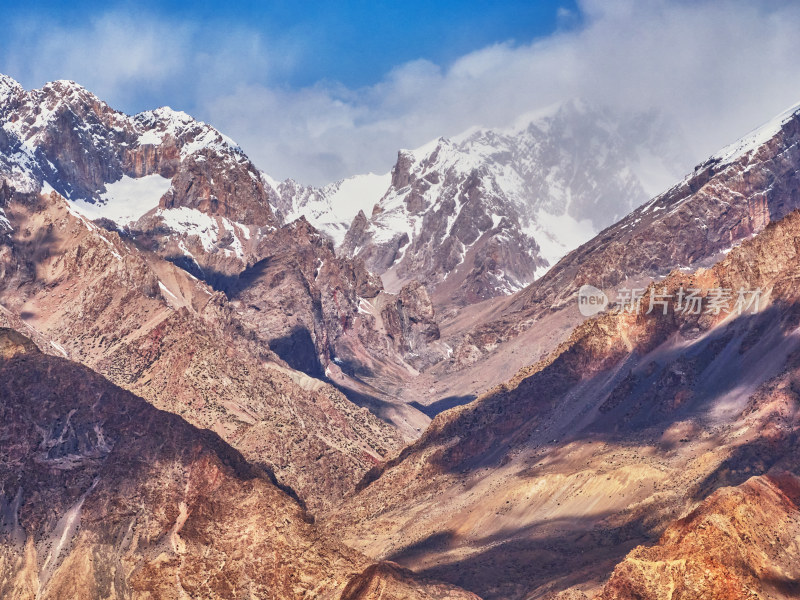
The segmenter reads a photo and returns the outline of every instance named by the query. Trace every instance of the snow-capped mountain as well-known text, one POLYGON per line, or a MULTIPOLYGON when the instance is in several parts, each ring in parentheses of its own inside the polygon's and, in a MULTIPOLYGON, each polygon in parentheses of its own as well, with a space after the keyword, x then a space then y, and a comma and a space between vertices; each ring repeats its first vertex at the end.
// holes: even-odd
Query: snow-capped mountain
POLYGON ((449 298, 472 302, 517 291, 545 272, 562 257, 675 180, 687 167, 677 160, 679 140, 656 115, 617 115, 580 101, 571 101, 521 120, 518 125, 507 130, 475 129, 451 139, 441 138, 413 151, 400 151, 391 175, 356 177, 323 189, 301 188, 285 182, 279 191, 284 216, 304 214, 338 243, 340 254, 363 257, 370 269, 381 274, 390 290, 416 278, 435 289, 443 288, 449 298), (342 239, 342 221, 348 212, 358 213, 342 239))
POLYGON ((12 78, 0 75, 0 174, 18 193, 56 192, 68 200, 74 210, 90 220, 104 219, 139 235, 143 242, 160 253, 194 265, 196 271, 233 272, 245 268, 258 230, 270 230, 279 224, 269 204, 272 190, 239 146, 212 127, 178 111, 165 107, 131 116, 118 112, 75 82, 57 81, 27 92, 12 78))

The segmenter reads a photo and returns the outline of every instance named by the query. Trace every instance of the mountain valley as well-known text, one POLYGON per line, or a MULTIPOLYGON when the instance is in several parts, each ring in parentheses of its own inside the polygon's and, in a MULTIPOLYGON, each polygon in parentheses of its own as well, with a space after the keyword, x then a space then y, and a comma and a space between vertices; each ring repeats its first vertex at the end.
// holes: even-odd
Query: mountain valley
POLYGON ((685 173, 681 144, 657 114, 619 115, 574 99, 503 130, 479 128, 399 154, 390 174, 356 176, 320 188, 274 179, 258 169, 239 146, 213 127, 167 107, 128 116, 72 81, 57 81, 31 91, 0 75, 0 576, 2 598, 259 598, 552 600, 706 598, 790 599, 800 594, 800 444, 800 109, 795 106, 685 173), (590 317, 578 309, 586 285, 607 297, 608 305, 590 317), (756 293, 738 312, 711 309, 717 291, 727 291, 730 306, 756 293), (705 309, 692 312, 683 302, 689 289, 705 309))

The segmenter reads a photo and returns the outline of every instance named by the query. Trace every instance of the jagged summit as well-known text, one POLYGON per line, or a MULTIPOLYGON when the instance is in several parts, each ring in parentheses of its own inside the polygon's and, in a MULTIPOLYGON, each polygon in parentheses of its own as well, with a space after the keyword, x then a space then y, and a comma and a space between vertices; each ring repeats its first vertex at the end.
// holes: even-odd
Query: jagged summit
POLYGON ((115 110, 73 81, 56 81, 27 92, 9 78, 3 78, 6 100, 1 106, 3 135, 0 141, 0 172, 15 190, 22 193, 56 192, 70 201, 72 208, 91 220, 101 220, 123 230, 133 231, 148 238, 148 245, 165 255, 186 260, 198 276, 206 277, 205 272, 223 273, 240 270, 253 260, 255 233, 275 227, 280 222, 271 209, 273 190, 262 181, 261 174, 235 142, 212 127, 181 111, 164 107, 131 116, 115 110))
POLYGON ((24 88, 14 79, 4 74, 0 73, 0 106, 6 103, 10 97, 16 96, 24 92, 24 88))
POLYGON ((470 302, 517 291, 541 275, 569 251, 646 200, 650 191, 682 173, 670 154, 654 149, 656 139, 661 141, 660 120, 632 119, 642 131, 630 132, 626 120, 579 100, 554 107, 508 129, 473 129, 452 138, 439 138, 414 150, 399 151, 389 188, 380 198, 367 226, 352 230, 342 247, 342 253, 357 253, 389 281, 403 282, 412 276, 421 277, 433 290, 442 287, 447 296, 470 302), (657 184, 651 173, 660 172, 657 184))

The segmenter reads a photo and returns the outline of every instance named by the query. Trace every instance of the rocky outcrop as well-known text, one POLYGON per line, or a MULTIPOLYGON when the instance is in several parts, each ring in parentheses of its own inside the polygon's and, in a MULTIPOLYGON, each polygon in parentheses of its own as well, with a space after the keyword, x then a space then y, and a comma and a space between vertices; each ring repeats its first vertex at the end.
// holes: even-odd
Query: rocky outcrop
POLYGON ((38 348, 31 340, 20 334, 12 329, 4 328, 0 328, 0 358, 7 360, 19 355, 39 352, 38 348))
POLYGON ((416 281, 412 281, 401 289, 395 301, 385 304, 381 314, 384 326, 398 351, 405 353, 417 353, 424 352, 428 347, 429 343, 439 339, 440 333, 435 318, 434 308, 430 297, 424 285, 416 281))
POLYGON ((380 273, 388 270, 402 254, 403 250, 411 242, 408 233, 404 231, 394 234, 387 240, 379 244, 373 243, 374 236, 371 230, 369 221, 363 211, 360 211, 351 224, 338 251, 341 256, 358 256, 376 272, 380 273))
POLYGON ((795 598, 800 592, 800 575, 796 540, 800 533, 800 478, 790 473, 754 477, 737 487, 720 489, 687 516, 668 527, 657 544, 651 547, 638 547, 617 567, 598 600, 656 600, 669 597, 729 599, 750 598, 795 598))
POLYGON ((253 327, 257 335, 293 366, 316 377, 324 377, 325 368, 333 361, 340 358, 338 349, 343 338, 359 330, 359 307, 362 301, 375 298, 383 289, 380 279, 367 271, 361 260, 338 258, 329 239, 317 231, 302 218, 281 228, 262 242, 260 253, 265 257, 232 280, 226 291, 241 314, 244 322, 253 327))

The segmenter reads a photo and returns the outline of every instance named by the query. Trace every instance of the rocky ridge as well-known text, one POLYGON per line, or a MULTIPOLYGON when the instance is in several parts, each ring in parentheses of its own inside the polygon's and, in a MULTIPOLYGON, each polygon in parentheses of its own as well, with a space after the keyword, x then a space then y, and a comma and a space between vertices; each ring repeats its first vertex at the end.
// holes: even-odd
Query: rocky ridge
POLYGON ((444 381, 452 379, 451 389, 464 378, 459 371, 497 373, 495 379, 487 375, 483 388, 468 390, 473 393, 480 393, 503 381, 530 362, 529 348, 537 349, 533 359, 543 358, 585 318, 577 311, 577 292, 585 283, 599 288, 614 302, 620 289, 643 289, 651 279, 664 277, 673 269, 690 270, 710 265, 724 257, 731 249, 799 207, 797 171, 800 161, 798 141, 800 117, 795 106, 699 165, 681 181, 566 256, 542 277, 514 296, 485 303, 480 319, 450 327, 440 319, 443 332, 442 341, 454 349, 430 374, 444 381))
POLYGON ((204 123, 166 107, 130 116, 117 112, 78 84, 70 81, 56 81, 29 92, 4 75, 0 103, 2 171, 10 186, 22 193, 56 190, 92 219, 106 219, 115 227, 130 227, 143 236, 165 256, 192 261, 203 271, 228 273, 245 265, 252 250, 252 237, 279 224, 270 206, 271 189, 263 183, 260 173, 235 143, 204 123))
POLYGON ((471 303, 515 292, 537 278, 569 251, 664 188, 685 168, 675 159, 678 142, 664 131, 665 124, 652 114, 622 118, 581 101, 572 101, 523 120, 521 125, 507 130, 471 130, 451 140, 442 138, 413 151, 400 151, 391 175, 355 177, 319 190, 286 182, 279 186, 283 214, 310 214, 312 222, 336 241, 340 255, 363 257, 369 269, 383 276, 388 288, 395 292, 411 279, 420 279, 441 303, 471 303), (341 215, 356 215, 344 236, 341 215), (344 210, 343 197, 350 211, 344 210))

